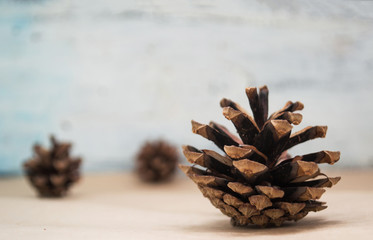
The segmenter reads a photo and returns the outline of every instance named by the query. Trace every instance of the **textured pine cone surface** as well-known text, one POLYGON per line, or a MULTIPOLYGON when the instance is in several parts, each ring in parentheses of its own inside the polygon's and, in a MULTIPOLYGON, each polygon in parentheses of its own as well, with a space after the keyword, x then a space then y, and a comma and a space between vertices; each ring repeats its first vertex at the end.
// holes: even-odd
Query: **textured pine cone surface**
POLYGON ((307 127, 300 131, 291 134, 293 125, 299 125, 302 119, 302 115, 294 112, 303 109, 303 103, 288 101, 283 108, 268 117, 268 88, 264 86, 258 90, 254 88, 246 88, 246 93, 253 113, 253 117, 236 103, 228 99, 222 99, 220 104, 223 109, 223 115, 232 122, 236 129, 239 137, 232 134, 224 127, 211 121, 209 126, 192 121, 192 132, 202 136, 215 143, 225 154, 220 154, 210 150, 200 150, 190 146, 183 146, 183 152, 187 160, 194 166, 180 166, 187 176, 193 180, 206 198, 224 214, 231 217, 231 223, 235 226, 246 226, 253 224, 264 227, 273 225, 280 226, 286 221, 297 221, 303 218, 311 211, 319 211, 326 208, 325 202, 317 201, 325 191, 324 187, 329 189, 339 181, 340 177, 331 178, 321 173, 318 167, 320 163, 334 164, 340 157, 340 152, 323 151, 292 157, 286 151, 296 145, 315 138, 325 138, 327 126, 319 126, 307 127))
POLYGON ((169 180, 175 173, 178 160, 179 156, 178 155, 177 148, 171 145, 163 140, 156 140, 158 141, 146 142, 142 147, 139 152, 136 159, 136 171, 141 180, 148 182, 157 182, 169 180))
POLYGON ((24 170, 32 186, 36 188, 40 196, 45 197, 60 197, 64 196, 72 185, 79 180, 80 177, 79 168, 81 164, 81 159, 72 157, 69 156, 71 145, 71 143, 59 142, 51 135, 51 147, 49 150, 44 148, 38 144, 35 144, 33 148, 34 156, 24 163, 24 170))

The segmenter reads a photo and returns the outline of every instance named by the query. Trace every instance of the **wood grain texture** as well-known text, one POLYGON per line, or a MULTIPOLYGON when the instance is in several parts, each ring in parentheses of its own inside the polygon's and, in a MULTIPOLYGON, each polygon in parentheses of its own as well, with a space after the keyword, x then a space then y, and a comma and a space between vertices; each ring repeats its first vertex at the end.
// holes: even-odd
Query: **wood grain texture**
MULTIPOLYGON (((36 198, 24 178, 4 179, 0 180, 0 239, 83 239, 100 239, 104 238, 113 239, 225 239, 229 238, 240 239, 254 238, 265 239, 314 239, 324 235, 329 239, 370 239, 373 233, 373 224, 371 203, 373 199, 373 187, 368 183, 373 181, 373 171, 369 171, 351 171, 333 172, 327 173, 333 175, 341 175, 344 179, 323 197, 328 203, 328 209, 314 215, 311 211, 306 218, 296 223, 288 223, 280 228, 263 229, 254 227, 244 228, 231 227, 228 217, 224 216, 207 201, 191 181, 181 177, 167 184, 149 185, 141 183, 135 176, 128 174, 94 175, 86 176, 81 183, 74 188, 71 195, 61 200, 36 198), (356 203, 360 204, 351 204, 346 208, 346 203, 356 203)), ((280 217, 281 212, 268 212, 269 217, 280 217)), ((249 209, 245 209, 243 205, 241 211, 249 214, 249 209)))

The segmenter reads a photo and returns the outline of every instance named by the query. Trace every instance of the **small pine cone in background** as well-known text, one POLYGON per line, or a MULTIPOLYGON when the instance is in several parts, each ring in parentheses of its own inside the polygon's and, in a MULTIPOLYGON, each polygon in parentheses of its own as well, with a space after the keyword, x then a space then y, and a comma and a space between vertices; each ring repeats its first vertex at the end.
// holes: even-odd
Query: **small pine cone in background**
POLYGON ((140 178, 142 180, 146 182, 157 182, 169 180, 175 173, 179 157, 178 155, 177 148, 176 148, 163 140, 156 140, 158 141, 146 142, 144 145, 139 151, 137 155, 136 162, 136 171, 140 178))
POLYGON ((40 196, 45 197, 61 197, 65 195, 72 184, 78 181, 80 177, 79 168, 81 164, 81 158, 74 158, 69 156, 71 145, 70 143, 60 142, 57 141, 53 135, 50 139, 52 145, 49 150, 44 148, 38 144, 35 144, 33 148, 34 156, 23 164, 26 175, 32 186, 36 188, 40 196))
POLYGON ((303 104, 299 102, 288 102, 283 108, 269 116, 268 111, 268 89, 264 85, 257 92, 257 88, 247 88, 246 93, 253 113, 253 117, 243 108, 236 103, 228 99, 224 99, 219 103, 223 109, 223 115, 233 123, 239 136, 232 134, 223 126, 213 122, 207 125, 192 121, 192 131, 215 143, 221 150, 223 154, 208 150, 200 150, 191 146, 183 146, 183 154, 193 166, 180 166, 186 175, 194 181, 205 197, 224 214, 231 217, 231 223, 236 226, 258 225, 263 227, 273 225, 280 226, 286 221, 296 221, 304 217, 311 211, 319 211, 326 208, 325 202, 317 201, 325 191, 324 187, 329 189, 339 181, 340 177, 331 178, 320 172, 318 164, 333 164, 339 160, 341 153, 332 151, 322 151, 291 157, 286 151, 294 146, 315 138, 325 138, 327 126, 319 126, 307 127, 300 131, 292 133, 292 126, 300 124, 303 115, 293 112, 303 110, 303 104))

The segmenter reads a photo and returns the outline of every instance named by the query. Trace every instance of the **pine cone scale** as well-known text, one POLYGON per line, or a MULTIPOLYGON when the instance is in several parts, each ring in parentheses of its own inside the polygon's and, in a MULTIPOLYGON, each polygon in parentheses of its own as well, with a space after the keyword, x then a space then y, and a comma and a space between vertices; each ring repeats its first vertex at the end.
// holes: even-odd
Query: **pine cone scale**
POLYGON ((209 125, 201 124, 195 121, 192 121, 192 127, 193 133, 199 134, 200 135, 214 142, 218 147, 222 149, 226 145, 238 145, 238 143, 232 139, 232 138, 227 135, 222 133, 209 125))
POLYGON ((252 136, 254 136, 259 133, 259 129, 255 122, 251 117, 244 113, 238 110, 236 110, 230 107, 224 107, 223 110, 223 115, 229 120, 233 123, 243 143, 248 144, 252 144, 253 138, 252 140, 252 136))

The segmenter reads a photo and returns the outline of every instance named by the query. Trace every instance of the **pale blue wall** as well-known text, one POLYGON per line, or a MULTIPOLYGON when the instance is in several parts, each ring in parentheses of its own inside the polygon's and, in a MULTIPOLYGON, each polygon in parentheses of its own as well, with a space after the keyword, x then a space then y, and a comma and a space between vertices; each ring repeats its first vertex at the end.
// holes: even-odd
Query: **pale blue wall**
POLYGON ((91 170, 112 170, 132 167, 132 157, 145 139, 162 136, 178 144, 192 144, 201 148, 211 148, 212 144, 190 132, 190 119, 205 122, 213 119, 232 128, 222 115, 218 102, 223 97, 233 98, 248 108, 244 92, 245 86, 267 84, 270 89, 270 107, 272 111, 281 106, 288 100, 302 100, 305 104, 303 127, 308 124, 329 124, 328 137, 294 149, 294 154, 326 149, 343 151, 340 166, 372 166, 373 162, 371 123, 373 119, 372 109, 373 39, 373 3, 369 1, 289 1, 282 3, 275 1, 189 1, 124 1, 120 0, 106 1, 56 1, 20 1, 0 1, 0 172, 19 172, 21 162, 31 155, 31 144, 36 141, 47 144, 48 133, 56 133, 59 138, 75 141, 74 151, 85 158, 85 168, 91 170))

